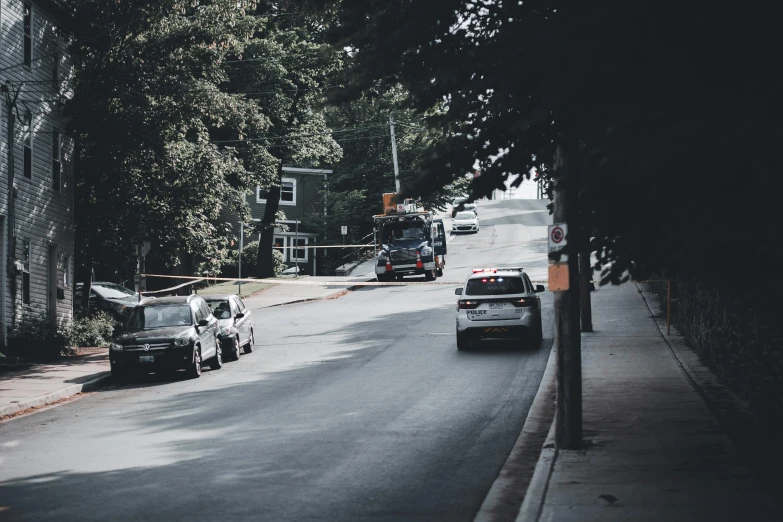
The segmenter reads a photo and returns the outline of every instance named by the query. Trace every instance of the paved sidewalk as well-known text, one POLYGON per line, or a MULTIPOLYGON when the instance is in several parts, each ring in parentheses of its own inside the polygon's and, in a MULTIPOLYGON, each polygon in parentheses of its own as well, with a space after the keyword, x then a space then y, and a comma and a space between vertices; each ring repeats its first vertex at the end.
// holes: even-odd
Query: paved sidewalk
POLYGON ((783 520, 783 514, 775 500, 750 473, 716 420, 679 366, 661 335, 635 285, 627 284, 620 287, 602 288, 592 294, 595 333, 582 335, 584 438, 590 443, 584 451, 544 449, 518 519, 522 521, 729 521, 750 520, 754 521, 783 520))
POLYGON ((82 355, 69 357, 50 364, 34 364, 25 369, 0 373, 0 417, 13 414, 28 408, 41 406, 97 387, 110 377, 109 371, 108 348, 85 348, 82 355))

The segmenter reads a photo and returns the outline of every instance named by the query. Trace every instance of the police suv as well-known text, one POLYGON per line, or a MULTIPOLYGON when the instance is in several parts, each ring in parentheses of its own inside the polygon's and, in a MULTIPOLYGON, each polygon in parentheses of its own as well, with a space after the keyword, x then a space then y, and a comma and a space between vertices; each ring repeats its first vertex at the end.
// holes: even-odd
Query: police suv
POLYGON ((527 274, 520 268, 495 268, 475 269, 463 287, 455 290, 456 295, 461 296, 457 304, 456 334, 458 350, 470 350, 472 342, 487 339, 520 339, 536 347, 541 343, 542 330, 541 300, 537 294, 546 290, 543 285, 533 286, 527 274))

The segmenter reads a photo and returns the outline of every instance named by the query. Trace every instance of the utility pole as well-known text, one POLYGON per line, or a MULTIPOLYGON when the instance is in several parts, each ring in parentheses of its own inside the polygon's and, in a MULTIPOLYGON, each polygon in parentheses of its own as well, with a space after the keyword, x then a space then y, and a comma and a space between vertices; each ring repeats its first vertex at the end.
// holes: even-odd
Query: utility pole
MULTIPOLYGON (((579 241, 568 237, 565 252, 567 257, 569 286, 567 290, 554 292, 555 323, 555 343, 557 351, 557 394, 555 436, 556 447, 560 449, 579 449, 582 445, 582 406, 581 351, 578 254, 579 250, 579 241)), ((554 223, 567 223, 572 234, 579 235, 579 229, 577 221, 578 171, 579 164, 575 156, 576 152, 569 143, 564 143, 557 146, 555 160, 554 223)))
POLYGON ((238 274, 239 282, 238 280, 239 290, 239 294, 241 297, 242 273, 242 253, 244 246, 244 224, 242 221, 240 224, 239 253, 238 256, 238 274))
POLYGON ((394 166, 396 193, 399 194, 401 190, 401 186, 399 174, 398 160, 397 153, 395 133, 395 126, 392 114, 390 114, 389 118, 390 122, 391 140, 394 166))

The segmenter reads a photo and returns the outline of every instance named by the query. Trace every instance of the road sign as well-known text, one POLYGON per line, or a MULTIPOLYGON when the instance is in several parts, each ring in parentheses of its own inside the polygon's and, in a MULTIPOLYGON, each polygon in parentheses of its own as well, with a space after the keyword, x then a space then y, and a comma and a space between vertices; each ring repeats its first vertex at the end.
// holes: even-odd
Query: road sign
POLYGON ((347 235, 348 229, 348 227, 346 226, 341 226, 341 233, 343 236, 347 235))
POLYGON ((567 235, 567 223, 555 223, 557 224, 550 225, 548 230, 549 232, 548 237, 549 249, 549 253, 554 253, 561 252, 565 247, 567 243, 566 237, 567 235))
POLYGON ((549 265, 549 278, 548 285, 550 291, 565 291, 569 290, 569 268, 567 263, 557 263, 549 265))

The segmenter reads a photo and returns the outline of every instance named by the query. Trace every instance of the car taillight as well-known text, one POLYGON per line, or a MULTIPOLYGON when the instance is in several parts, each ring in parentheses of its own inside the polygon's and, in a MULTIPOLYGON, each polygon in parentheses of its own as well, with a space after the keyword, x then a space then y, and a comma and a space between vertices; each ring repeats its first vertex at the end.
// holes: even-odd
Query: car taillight
POLYGON ((474 309, 478 307, 480 303, 478 302, 480 301, 472 300, 461 300, 457 302, 458 306, 458 309, 474 309))
POLYGON ((534 304, 534 300, 529 298, 520 298, 518 299, 514 299, 510 302, 516 307, 526 307, 533 306, 534 304))

